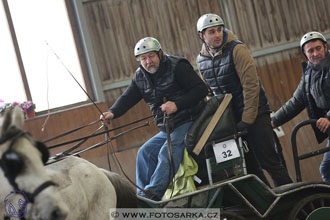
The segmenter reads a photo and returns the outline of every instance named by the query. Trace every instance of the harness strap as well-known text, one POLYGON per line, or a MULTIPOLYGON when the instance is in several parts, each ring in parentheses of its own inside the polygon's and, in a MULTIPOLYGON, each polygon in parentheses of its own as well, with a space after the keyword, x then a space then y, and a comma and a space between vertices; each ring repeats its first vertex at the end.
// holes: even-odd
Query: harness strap
MULTIPOLYGON (((24 135, 30 135, 29 133, 19 128, 16 132, 12 132, 3 137, 0 137, 0 144, 2 144, 6 142, 11 139, 13 139, 9 146, 8 150, 7 151, 13 148, 13 145, 18 138, 24 135)), ((35 189, 36 190, 32 193, 25 192, 26 195, 29 203, 30 201, 32 204, 34 200, 37 195, 42 191, 49 186, 53 186, 58 185, 52 181, 51 182, 50 180, 45 182, 35 189)), ((16 191, 20 191, 18 186, 16 182, 15 183, 16 174, 13 174, 9 172, 8 168, 0 158, 0 166, 4 173, 4 174, 11 185, 15 190, 16 191)))
MULTIPOLYGON (((108 133, 118 129, 120 129, 127 126, 134 124, 149 118, 153 117, 153 115, 151 115, 146 117, 145 117, 141 119, 134 121, 124 125, 111 129, 96 133, 83 137, 74 139, 70 141, 67 141, 52 145, 47 147, 49 149, 57 148, 57 147, 69 144, 83 140, 93 137, 108 133)), ((45 140, 48 141, 50 140, 45 140)), ((43 142, 45 142, 44 140, 43 142)))
POLYGON ((0 144, 4 144, 6 142, 11 139, 15 139, 14 140, 24 134, 29 133, 23 130, 19 129, 18 130, 17 132, 10 132, 5 136, 0 137, 0 144))
MULTIPOLYGON (((6 152, 11 149, 12 149, 14 142, 15 144, 16 139, 27 133, 26 131, 19 129, 15 132, 11 132, 6 135, 7 136, 0 137, 0 144, 3 144, 11 139, 13 139, 9 146, 8 150, 6 152)), ((15 181, 16 175, 16 173, 11 173, 8 169, 8 168, 3 161, 1 157, 0 160, 0 167, 3 171, 4 175, 15 190, 19 190, 18 186, 15 181)))
POLYGON ((68 131, 56 136, 51 138, 44 141, 42 142, 46 143, 59 138, 67 135, 77 131, 88 126, 95 124, 101 121, 102 120, 98 120, 93 122, 92 122, 88 124, 82 126, 68 131))
MULTIPOLYGON (((81 141, 70 148, 61 153, 55 156, 57 157, 69 155, 70 153, 71 152, 79 147, 83 144, 89 139, 88 138, 81 140, 81 141)), ((103 127, 103 125, 101 126, 92 133, 93 134, 94 134, 98 131, 103 127)))
MULTIPOLYGON (((172 182, 175 175, 174 170, 173 152, 172 143, 170 133, 171 135, 171 131, 169 122, 171 115, 166 114, 166 112, 164 112, 163 121, 164 126, 165 124, 165 128, 167 136, 167 143, 169 160, 170 166, 169 182, 170 184, 171 180, 172 182)), ((172 192, 170 196, 171 199, 174 189, 174 184, 172 184, 172 192)), ((163 100, 164 103, 166 103, 168 98, 164 97, 163 100)))
POLYGON ((42 184, 38 187, 37 187, 33 193, 29 193, 27 192, 25 193, 27 196, 29 202, 33 203, 36 196, 45 189, 49 186, 57 186, 57 184, 50 180, 48 181, 47 181, 42 184))

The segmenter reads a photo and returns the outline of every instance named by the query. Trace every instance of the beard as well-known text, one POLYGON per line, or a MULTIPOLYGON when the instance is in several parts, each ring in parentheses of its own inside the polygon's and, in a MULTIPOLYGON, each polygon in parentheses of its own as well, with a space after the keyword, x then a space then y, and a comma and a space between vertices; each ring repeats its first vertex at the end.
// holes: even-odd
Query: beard
POLYGON ((149 69, 147 65, 146 71, 151 74, 152 74, 156 73, 159 67, 158 67, 154 65, 149 65, 152 67, 150 68, 149 69))

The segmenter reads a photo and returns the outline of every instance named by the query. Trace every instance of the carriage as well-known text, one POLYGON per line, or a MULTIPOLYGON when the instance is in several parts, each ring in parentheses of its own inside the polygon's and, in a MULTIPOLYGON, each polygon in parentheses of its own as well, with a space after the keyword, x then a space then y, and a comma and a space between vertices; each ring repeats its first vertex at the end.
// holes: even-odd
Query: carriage
MULTIPOLYGON (((245 146, 242 140, 243 133, 237 133, 234 128, 233 124, 229 119, 229 126, 224 129, 230 133, 222 132, 221 137, 212 137, 213 129, 216 129, 218 124, 225 124, 222 120, 230 118, 230 108, 223 107, 224 100, 222 101, 217 109, 222 109, 219 114, 218 118, 219 122, 212 124, 213 128, 209 127, 210 123, 202 129, 202 134, 197 141, 202 147, 200 150, 203 156, 194 159, 198 160, 202 158, 199 162, 201 166, 200 173, 204 184, 200 184, 195 191, 176 196, 172 198, 155 201, 143 197, 137 196, 137 207, 141 209, 158 209, 177 208, 210 209, 215 208, 219 210, 221 219, 268 219, 272 220, 281 219, 307 219, 311 220, 316 219, 327 219, 330 215, 330 185, 322 182, 300 182, 277 187, 272 189, 264 183, 255 175, 247 174, 245 169, 244 152, 245 146), (232 143, 230 150, 236 149, 236 153, 232 157, 227 160, 219 161, 213 151, 213 146, 217 145, 223 148, 225 142, 228 146, 228 142, 232 143), (205 139, 204 132, 207 136, 205 139), (205 140, 200 143, 201 139, 205 140)), ((61 196, 65 198, 67 202, 74 193, 78 192, 72 188, 73 193, 68 194, 68 190, 63 192, 58 195, 50 188, 40 190, 40 192, 33 192, 32 194, 43 194, 43 197, 50 197, 50 203, 58 201, 64 202, 52 197, 61 196)), ((56 209, 46 215, 55 216, 46 219, 63 219, 63 216, 68 214, 56 212, 65 208, 61 207, 61 203, 53 204, 56 209)), ((297 156, 297 150, 294 150, 297 173, 299 176, 299 160, 306 157, 306 155, 297 156)), ((119 207, 112 201, 116 199, 116 195, 111 199, 107 199, 105 204, 109 208, 119 207)), ((12 155, 7 152, 1 152, 1 160, 4 161, 4 154, 9 161, 17 163, 17 160, 10 160, 12 155)), ((111 174, 102 170, 106 177, 102 177, 105 184, 110 178, 111 174)), ((78 219, 104 219, 104 217, 99 218, 92 215, 88 216, 87 215, 78 219)), ((79 210, 81 204, 74 203, 70 202, 69 208, 75 207, 79 210)), ((35 215, 43 211, 41 202, 35 211, 35 215)), ((7 139, 16 138, 26 135, 23 133, 18 136, 14 134, 8 136, 7 139)), ((118 193, 116 188, 112 185, 109 190, 108 196, 115 191, 118 193)), ((214 122, 214 116, 217 112, 208 119, 214 122)), ((292 140, 295 140, 296 130, 293 134, 292 140)), ((108 209, 102 212, 107 212, 105 216, 109 216, 108 209)), ((311 155, 322 153, 322 152, 313 152, 311 155)), ((122 181, 120 183, 121 188, 125 186, 122 181)), ((45 188, 54 184, 47 183, 45 188)), ((34 189, 37 187, 31 185, 30 188, 34 189)), ((76 219, 78 218, 72 217, 66 219, 76 219)), ((1 145, 7 141, 2 140, 1 145)), ((298 149, 294 145, 292 149, 298 149)), ((46 178, 46 183, 50 180, 46 178)), ((297 181, 301 180, 298 176, 297 181)), ((301 126, 299 124, 297 131, 301 126)), ((39 182, 38 185, 44 185, 39 182)), ((96 212, 100 212, 99 208, 96 212)))
MULTIPOLYGON (((288 184, 274 188, 271 188, 254 175, 246 173, 244 155, 245 146, 242 140, 244 133, 236 133, 234 124, 225 120, 231 117, 230 108, 226 106, 225 97, 219 106, 218 110, 225 106, 223 115, 226 119, 222 120, 221 116, 215 119, 216 111, 211 120, 206 120, 209 124, 219 119, 219 122, 215 123, 218 128, 217 133, 223 135, 211 137, 214 132, 207 137, 208 141, 203 144, 203 152, 202 161, 199 161, 199 166, 206 169, 207 177, 207 183, 199 187, 195 191, 160 201, 155 201, 138 196, 138 206, 144 208, 220 208, 220 213, 221 219, 233 219, 240 220, 259 219, 276 220, 280 219, 295 220, 306 219, 311 220, 330 219, 330 184, 322 182, 301 182, 301 178, 299 161, 325 152, 328 149, 323 149, 315 151, 299 156, 296 144, 296 135, 299 129, 303 126, 317 122, 314 120, 308 120, 297 125, 293 130, 291 139, 297 178, 297 183, 288 184), (234 156, 229 160, 222 161, 217 159, 215 154, 219 154, 228 159, 228 142, 232 140, 236 145, 238 156, 234 156), (226 146, 225 151, 219 151, 212 147, 219 145, 226 146), (224 130, 232 132, 229 136, 224 130), (204 167, 202 163, 206 163, 204 167)), ((196 174, 203 175, 203 170, 196 174)), ((198 125, 198 127, 205 128, 205 127, 198 125)))
MULTIPOLYGON (((275 220, 282 219, 293 220, 304 219, 313 220, 328 219, 330 216, 330 184, 322 182, 300 182, 289 184, 274 188, 271 188, 263 182, 256 176, 242 172, 238 172, 229 178, 198 188, 196 191, 169 199, 160 201, 155 201, 138 196, 138 203, 139 207, 148 208, 170 208, 175 207, 204 208, 220 208, 220 213, 221 219, 244 220, 260 219, 275 220)), ((228 166, 225 162, 224 165, 218 164, 219 167, 214 169, 215 171, 228 166)), ((234 169, 237 169, 237 163, 232 163, 234 169)), ((238 145, 238 147, 242 149, 242 145, 238 145)))

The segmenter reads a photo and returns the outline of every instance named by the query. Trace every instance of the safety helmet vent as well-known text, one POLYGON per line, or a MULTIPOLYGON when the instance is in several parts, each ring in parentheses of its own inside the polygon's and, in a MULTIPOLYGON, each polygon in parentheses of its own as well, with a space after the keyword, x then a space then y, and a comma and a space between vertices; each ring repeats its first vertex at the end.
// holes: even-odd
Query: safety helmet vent
POLYGON ((312 40, 318 39, 324 42, 325 43, 326 43, 326 39, 321 33, 313 31, 314 32, 309 32, 304 35, 301 39, 300 44, 301 49, 303 49, 303 46, 308 42, 312 40))
POLYGON ((200 32, 201 32, 205 29, 211 27, 220 25, 224 25, 224 23, 221 17, 215 14, 206 14, 202 16, 201 16, 198 21, 197 24, 197 31, 200 32))
POLYGON ((134 49, 134 55, 137 56, 138 56, 145 53, 153 51, 159 52, 157 51, 161 50, 161 46, 158 40, 152 37, 146 37, 137 42, 137 43, 134 49))

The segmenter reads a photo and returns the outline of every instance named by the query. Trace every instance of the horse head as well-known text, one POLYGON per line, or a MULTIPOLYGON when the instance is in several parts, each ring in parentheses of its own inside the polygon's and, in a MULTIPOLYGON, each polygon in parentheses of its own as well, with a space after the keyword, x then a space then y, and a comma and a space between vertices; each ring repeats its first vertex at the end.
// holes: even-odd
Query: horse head
MULTIPOLYGON (((49 155, 48 149, 41 143, 34 140, 27 132, 23 130, 24 116, 20 108, 16 107, 12 111, 8 111, 0 121, 0 178, 2 183, 6 183, 10 185, 2 188, 12 189, 11 192, 0 193, 8 196, 12 194, 21 194, 22 197, 20 205, 16 213, 9 213, 5 203, 7 216, 24 219, 55 220, 61 220, 67 217, 68 209, 61 199, 59 195, 56 191, 56 185, 47 174, 44 165, 48 159, 49 155)), ((14 208, 11 205, 11 210, 14 208)))

